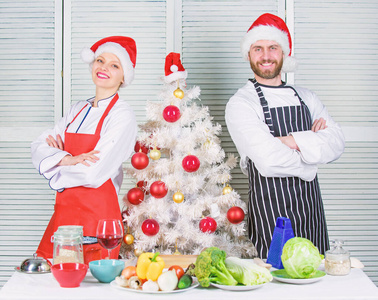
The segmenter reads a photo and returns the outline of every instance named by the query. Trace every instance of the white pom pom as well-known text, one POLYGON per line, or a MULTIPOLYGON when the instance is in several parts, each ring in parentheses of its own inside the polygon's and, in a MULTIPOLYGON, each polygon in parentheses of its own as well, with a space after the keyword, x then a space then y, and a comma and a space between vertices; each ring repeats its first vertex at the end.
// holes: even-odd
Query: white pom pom
POLYGON ((284 60, 282 68, 282 72, 285 73, 294 72, 296 70, 297 66, 297 61, 294 57, 290 56, 289 56, 284 59, 284 60))
POLYGON ((88 63, 88 64, 93 62, 95 58, 95 55, 93 51, 89 48, 83 48, 81 52, 81 58, 83 62, 88 63))
POLYGON ((173 72, 177 72, 178 70, 178 66, 176 65, 172 65, 170 68, 171 71, 173 72))

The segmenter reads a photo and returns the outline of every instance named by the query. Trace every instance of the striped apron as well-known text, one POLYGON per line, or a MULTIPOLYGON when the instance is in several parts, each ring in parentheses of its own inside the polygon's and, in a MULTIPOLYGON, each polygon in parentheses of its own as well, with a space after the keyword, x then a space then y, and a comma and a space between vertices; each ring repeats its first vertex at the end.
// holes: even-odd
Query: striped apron
MULTIPOLYGON (((285 217, 290 219, 295 236, 310 239, 323 255, 329 249, 329 245, 327 229, 322 200, 317 176, 311 182, 305 181, 297 177, 265 177, 261 175, 252 161, 248 157, 249 192, 248 215, 248 230, 251 240, 254 244, 258 253, 261 258, 267 258, 268 252, 276 222, 277 217, 285 217)), ((292 88, 295 92, 295 96, 299 98, 300 105, 296 106, 277 107, 269 109, 268 104, 259 85, 255 79, 250 79, 254 85, 262 106, 264 115, 265 121, 272 135, 276 137, 281 136, 286 136, 291 132, 311 130, 312 122, 310 113, 307 107, 293 87, 287 86, 283 86, 283 88, 292 88)))

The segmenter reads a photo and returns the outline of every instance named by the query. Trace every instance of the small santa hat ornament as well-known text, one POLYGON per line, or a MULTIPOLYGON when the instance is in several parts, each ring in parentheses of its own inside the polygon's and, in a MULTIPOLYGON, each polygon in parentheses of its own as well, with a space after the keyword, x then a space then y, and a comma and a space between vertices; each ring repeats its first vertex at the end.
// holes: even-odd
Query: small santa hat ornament
POLYGON ((260 40, 267 40, 276 41, 281 47, 283 51, 284 55, 284 60, 282 68, 282 72, 286 73, 295 71, 297 64, 296 59, 291 56, 292 50, 292 42, 290 33, 284 21, 279 17, 273 14, 265 13, 256 19, 247 32, 244 36, 241 42, 241 51, 242 55, 245 60, 249 60, 249 52, 251 45, 260 40))
POLYGON ((171 52, 166 56, 165 65, 165 77, 164 79, 166 83, 170 83, 174 81, 176 81, 180 79, 186 79, 187 77, 187 72, 184 68, 181 62, 179 53, 171 52))
POLYGON ((86 63, 90 64, 90 70, 92 69, 93 63, 97 57, 104 53, 111 53, 117 56, 121 63, 124 73, 124 81, 120 87, 125 87, 133 81, 134 77, 134 70, 136 63, 137 50, 135 41, 132 38, 123 36, 110 36, 102 39, 93 44, 91 48, 84 48, 81 52, 81 59, 86 63))

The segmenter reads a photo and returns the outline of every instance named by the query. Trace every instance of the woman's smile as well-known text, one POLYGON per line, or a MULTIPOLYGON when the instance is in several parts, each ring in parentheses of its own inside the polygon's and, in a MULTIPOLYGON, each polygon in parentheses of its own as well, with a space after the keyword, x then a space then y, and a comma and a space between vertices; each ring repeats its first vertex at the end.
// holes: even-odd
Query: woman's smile
POLYGON ((101 72, 97 72, 97 77, 101 79, 109 79, 110 77, 105 73, 101 72))

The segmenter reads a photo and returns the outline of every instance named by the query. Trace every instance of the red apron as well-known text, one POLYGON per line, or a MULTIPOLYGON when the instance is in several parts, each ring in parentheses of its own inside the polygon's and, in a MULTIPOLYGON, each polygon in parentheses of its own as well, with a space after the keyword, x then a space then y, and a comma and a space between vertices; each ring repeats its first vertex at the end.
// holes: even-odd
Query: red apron
MULTIPOLYGON (((38 256, 48 258, 53 258, 53 245, 51 238, 59 226, 66 225, 79 225, 83 226, 83 236, 96 236, 96 231, 98 220, 107 218, 112 219, 119 219, 122 223, 122 219, 116 190, 110 178, 104 184, 97 188, 89 188, 80 186, 71 188, 67 188, 62 192, 56 194, 56 202, 54 208, 55 211, 48 225, 40 243, 37 252, 38 256)), ((95 134, 68 133, 66 128, 65 137, 64 150, 74 156, 94 150, 100 138, 101 129, 105 118, 118 99, 118 94, 116 94, 109 104, 102 116, 97 126, 95 134)), ((84 245, 84 256, 89 247, 100 247, 102 250, 102 259, 108 256, 107 250, 97 245, 84 245)), ((120 245, 111 251, 111 258, 117 259, 119 253, 120 245)), ((84 106, 71 122, 72 123, 86 106, 84 106)))

